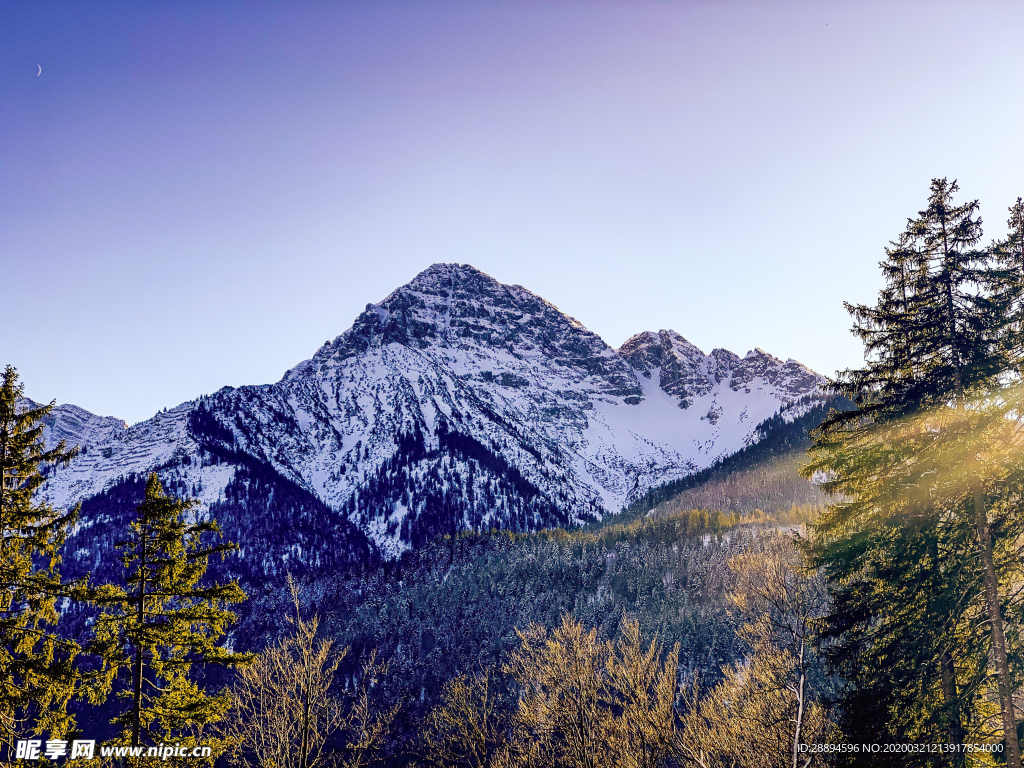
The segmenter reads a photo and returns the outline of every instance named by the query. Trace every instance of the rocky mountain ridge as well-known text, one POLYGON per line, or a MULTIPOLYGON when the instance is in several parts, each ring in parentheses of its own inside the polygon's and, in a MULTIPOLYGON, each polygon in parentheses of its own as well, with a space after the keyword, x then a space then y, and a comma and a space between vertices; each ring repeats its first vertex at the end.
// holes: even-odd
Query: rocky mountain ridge
POLYGON ((760 423, 782 412, 795 419, 819 395, 823 379, 794 360, 783 362, 757 348, 742 358, 719 348, 706 355, 673 330, 637 334, 616 351, 578 322, 523 287, 504 285, 469 265, 435 264, 358 316, 350 328, 286 373, 277 384, 231 388, 177 406, 131 427, 68 405, 56 407, 46 435, 84 446, 79 459, 49 477, 44 493, 53 504, 85 503, 81 533, 112 514, 92 499, 113 498, 133 479, 155 469, 170 487, 202 499, 204 508, 245 528, 257 508, 273 532, 260 556, 266 569, 285 561, 311 564, 331 542, 320 535, 328 529, 345 538, 343 549, 357 559, 371 545, 388 558, 443 533, 494 527, 525 531, 613 514, 652 486, 690 474, 750 444, 760 423), (290 532, 316 519, 305 540, 296 541, 290 532), (291 500, 287 511, 273 506, 284 496, 291 500))

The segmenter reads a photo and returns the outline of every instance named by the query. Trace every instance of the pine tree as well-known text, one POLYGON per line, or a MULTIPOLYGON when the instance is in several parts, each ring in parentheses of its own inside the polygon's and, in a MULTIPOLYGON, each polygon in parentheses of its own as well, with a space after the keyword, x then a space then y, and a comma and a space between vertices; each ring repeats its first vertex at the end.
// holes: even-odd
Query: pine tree
POLYGON ((920 301, 918 282, 921 277, 920 265, 916 259, 912 236, 908 230, 884 250, 887 258, 880 263, 885 282, 875 306, 843 304, 855 321, 852 331, 864 344, 865 359, 872 361, 864 368, 843 371, 831 384, 832 389, 851 399, 858 407, 853 411, 835 413, 826 424, 831 427, 869 418, 873 420, 898 418, 919 408, 924 398, 925 377, 916 363, 915 351, 920 345, 920 338, 931 330, 923 326, 916 310, 920 301))
POLYGON ((1024 372, 1024 201, 1019 197, 1009 211, 1008 232, 1005 238, 992 244, 991 251, 1002 271, 999 288, 1002 304, 1008 308, 1009 319, 1005 341, 1007 353, 1014 362, 1018 374, 1024 372))
POLYGON ((838 414, 826 424, 844 424, 867 417, 886 421, 962 399, 967 391, 998 376, 1008 365, 1007 351, 1002 344, 1008 308, 996 288, 1005 284, 1006 275, 990 251, 975 249, 983 234, 976 200, 956 207, 951 197, 958 189, 957 183, 935 178, 932 182, 928 206, 886 250, 887 259, 880 264, 886 282, 874 307, 846 304, 847 311, 855 318, 854 333, 864 342, 866 367, 842 372, 832 384, 833 389, 856 402, 858 410, 838 414))
MULTIPOLYGON (((998 377, 1013 366, 998 342, 1003 338, 1008 308, 993 298, 992 288, 1001 282, 993 269, 991 252, 973 250, 981 238, 981 219, 976 217, 977 201, 959 206, 952 205, 952 196, 958 185, 935 180, 929 205, 914 229, 919 246, 920 258, 931 279, 925 282, 927 301, 922 302, 922 317, 940 331, 929 338, 922 351, 932 392, 939 397, 953 397, 953 404, 961 414, 966 410, 969 390, 979 387, 983 396, 999 386, 998 377)), ((984 490, 973 476, 969 481, 969 511, 973 513, 984 576, 985 603, 988 610, 990 639, 1007 743, 1007 763, 1013 768, 1020 768, 1011 681, 992 537, 984 490)), ((968 456, 967 461, 977 463, 977 456, 968 456)), ((958 430, 950 430, 953 440, 958 430)))
POLYGON ((226 630, 236 616, 225 607, 247 599, 237 583, 202 585, 209 556, 234 550, 233 544, 206 545, 202 540, 205 534, 219 534, 219 528, 213 520, 189 522, 188 518, 197 502, 167 497, 155 473, 148 477, 145 498, 136 510, 128 539, 118 543, 125 575, 124 584, 105 584, 91 590, 88 599, 104 610, 95 623, 95 633, 88 649, 102 659, 93 699, 97 704, 113 690, 129 704, 112 722, 121 728, 121 740, 135 747, 177 738, 186 743, 204 726, 222 719, 230 703, 227 693, 208 695, 190 675, 193 665, 236 665, 249 663, 250 655, 236 653, 221 645, 226 630))
POLYGON ((52 411, 54 404, 30 408, 13 366, 6 366, 0 386, 0 583, 3 587, 0 597, 0 745, 11 745, 16 737, 43 731, 60 736, 72 726, 65 707, 74 690, 75 674, 73 663, 79 647, 55 635, 54 628, 59 618, 57 600, 68 592, 59 572, 61 547, 78 511, 59 511, 34 498, 49 468, 69 463, 78 449, 68 450, 63 440, 47 450, 43 442, 43 419, 52 411))
POLYGON ((998 579, 993 557, 994 543, 986 505, 1006 489, 994 467, 981 467, 991 452, 982 440, 1007 425, 1003 375, 1013 367, 1013 345, 1006 342, 1013 295, 1007 274, 990 251, 975 249, 982 235, 977 201, 954 206, 955 183, 935 179, 927 207, 887 252, 884 288, 875 307, 848 306, 866 350, 866 367, 843 373, 831 386, 857 403, 857 410, 832 415, 817 431, 807 474, 826 473, 826 491, 843 498, 820 520, 818 542, 811 551, 815 562, 826 569, 836 586, 832 633, 844 638, 834 652, 838 658, 850 652, 884 666, 859 675, 862 687, 887 689, 887 695, 873 699, 891 702, 879 715, 892 728, 897 710, 922 712, 925 721, 942 717, 950 740, 963 740, 965 707, 979 695, 989 649, 993 655, 1010 765, 1019 766, 998 579), (937 683, 915 687, 913 673, 900 674, 899 660, 884 648, 908 651, 937 683), (942 706, 928 705, 937 687, 942 692, 942 706), (987 621, 969 614, 983 605, 987 621), (906 595, 906 584, 918 586, 917 595, 906 595))

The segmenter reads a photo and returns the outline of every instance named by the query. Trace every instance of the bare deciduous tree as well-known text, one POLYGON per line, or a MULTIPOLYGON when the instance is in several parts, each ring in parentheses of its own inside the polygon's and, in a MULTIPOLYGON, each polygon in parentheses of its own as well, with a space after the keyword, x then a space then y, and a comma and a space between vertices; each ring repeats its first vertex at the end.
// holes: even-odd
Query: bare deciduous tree
POLYGON ((337 649, 331 640, 319 639, 319 618, 304 620, 301 615, 298 588, 289 575, 288 583, 295 609, 295 618, 289 620, 294 629, 292 633, 258 655, 252 665, 242 670, 232 690, 232 707, 228 730, 236 759, 268 768, 317 768, 325 763, 324 748, 328 739, 345 725, 344 703, 334 692, 334 678, 339 665, 347 654, 349 648, 337 649))
POLYGON ((345 755, 338 761, 343 768, 366 768, 379 763, 380 754, 385 746, 400 705, 396 704, 381 708, 370 693, 388 672, 388 665, 377 660, 377 653, 374 649, 362 665, 360 679, 357 684, 352 703, 343 722, 343 729, 346 733, 345 755))
POLYGON ((428 717, 424 742, 430 763, 440 766, 465 766, 469 768, 594 768, 662 768, 672 749, 675 722, 674 703, 679 650, 677 646, 667 653, 656 637, 647 646, 641 641, 638 621, 624 618, 618 642, 599 642, 596 630, 588 630, 567 614, 553 631, 534 625, 520 634, 521 644, 505 667, 518 689, 518 703, 512 716, 504 719, 490 672, 455 678, 446 686, 442 702, 428 717))
POLYGON ((378 661, 374 650, 362 667, 362 674, 351 697, 340 694, 334 681, 339 667, 350 648, 338 648, 332 640, 319 638, 319 618, 302 619, 298 587, 289 575, 288 584, 295 610, 292 633, 258 655, 252 665, 242 670, 231 691, 232 707, 225 735, 232 747, 234 761, 269 768, 319 768, 323 766, 343 766, 347 768, 367 768, 385 742, 398 707, 379 710, 370 692, 387 672, 387 665, 378 661), (344 742, 344 751, 328 751, 332 739, 344 742))
POLYGON ((814 621, 823 614, 828 599, 823 581, 819 574, 805 573, 800 556, 792 541, 782 534, 767 535, 755 550, 736 556, 729 563, 737 582, 729 600, 748 617, 739 634, 749 644, 752 653, 746 662, 723 670, 726 679, 702 697, 697 680, 685 689, 682 704, 684 718, 676 743, 676 751, 685 761, 703 768, 804 768, 828 757, 806 751, 806 744, 826 742, 834 729, 821 705, 812 700, 809 680, 814 666, 811 654, 814 621))
POLYGON ((679 644, 675 645, 662 663, 662 647, 656 636, 646 649, 641 641, 639 623, 634 619, 624 619, 621 629, 622 637, 616 645, 608 644, 606 665, 610 698, 620 712, 613 722, 615 765, 625 768, 661 768, 671 751, 675 727, 675 713, 674 708, 679 651, 679 644))
POLYGON ((560 625, 549 634, 546 628, 532 624, 525 633, 520 633, 521 647, 512 653, 507 669, 518 684, 521 692, 516 720, 520 730, 515 745, 523 751, 519 762, 529 765, 563 765, 575 768, 595 768, 608 764, 610 724, 606 706, 606 682, 604 672, 606 646, 598 641, 596 630, 585 630, 580 623, 565 614, 560 625))
POLYGON ((449 681, 444 688, 441 704, 433 709, 427 716, 424 743, 427 759, 432 765, 441 766, 459 765, 468 768, 494 768, 505 745, 502 713, 499 705, 493 670, 489 668, 471 676, 462 674, 449 681))

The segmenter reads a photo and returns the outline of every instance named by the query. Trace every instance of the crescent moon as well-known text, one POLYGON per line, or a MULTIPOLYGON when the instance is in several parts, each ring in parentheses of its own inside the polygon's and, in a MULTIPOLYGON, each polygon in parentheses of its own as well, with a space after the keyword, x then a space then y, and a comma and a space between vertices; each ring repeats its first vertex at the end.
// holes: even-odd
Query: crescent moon
POLYGON ((41 65, 37 65, 39 68, 39 70, 37 74, 37 77, 41 75, 41 65))

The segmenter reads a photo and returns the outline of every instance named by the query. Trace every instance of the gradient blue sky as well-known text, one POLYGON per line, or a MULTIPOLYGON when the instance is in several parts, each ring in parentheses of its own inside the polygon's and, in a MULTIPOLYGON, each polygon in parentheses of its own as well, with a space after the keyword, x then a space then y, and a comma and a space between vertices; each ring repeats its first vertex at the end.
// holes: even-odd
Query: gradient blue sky
POLYGON ((674 328, 706 351, 722 346, 742 354, 755 345, 827 373, 861 361, 841 301, 871 301, 879 288, 882 248, 923 204, 931 176, 957 177, 965 198, 980 198, 988 236, 1004 234, 1007 208, 1024 189, 1024 4, 1018 2, 644 2, 384 2, 330 3, 4 3, 0 15, 0 362, 16 364, 33 398, 71 403, 132 421, 224 385, 270 382, 349 326, 357 313, 437 260, 463 262, 539 293, 616 346, 638 331, 674 328))

